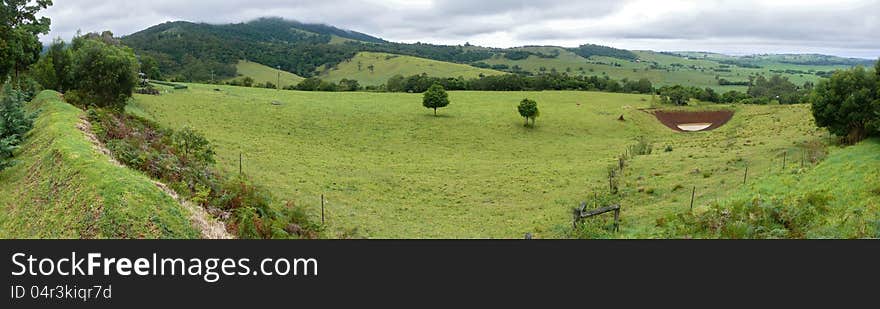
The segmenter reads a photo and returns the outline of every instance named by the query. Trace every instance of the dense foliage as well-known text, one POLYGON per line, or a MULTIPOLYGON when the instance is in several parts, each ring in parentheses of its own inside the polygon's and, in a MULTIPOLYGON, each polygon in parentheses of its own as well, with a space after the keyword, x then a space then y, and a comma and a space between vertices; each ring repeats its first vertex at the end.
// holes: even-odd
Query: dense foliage
POLYGON ((842 70, 835 73, 830 79, 820 81, 815 88, 812 98, 812 108, 817 126, 828 128, 831 133, 845 138, 847 142, 852 143, 858 142, 869 136, 880 135, 880 85, 878 74, 871 74, 861 66, 848 70, 842 70))
POLYGON ((594 56, 602 56, 622 59, 629 60, 635 60, 639 57, 631 51, 604 46, 590 44, 586 44, 569 50, 582 57, 587 58, 594 56))
POLYGON ((624 79, 619 81, 604 77, 593 76, 589 77, 555 73, 528 76, 512 74, 489 76, 471 79, 460 78, 443 78, 433 77, 423 74, 406 77, 398 75, 389 79, 383 90, 391 92, 409 92, 418 93, 426 91, 432 84, 439 84, 448 90, 497 91, 531 91, 554 90, 582 90, 648 94, 654 91, 652 83, 648 79, 632 80, 624 79))
POLYGON ((48 51, 31 69, 33 77, 46 89, 51 89, 63 92, 75 88, 75 80, 73 74, 73 57, 65 42, 57 38, 50 46, 48 51))
POLYGON ((46 17, 36 17, 39 11, 52 5, 52 0, 38 0, 34 1, 22 0, 5 0, 0 2, 0 84, 12 73, 17 82, 19 73, 24 71, 33 63, 37 61, 42 50, 42 43, 39 42, 38 35, 49 33, 50 20, 46 17))
POLYGON ((660 96, 663 103, 677 105, 681 106, 684 105, 688 105, 690 100, 693 96, 694 91, 691 91, 687 88, 680 85, 676 85, 671 87, 662 87, 659 91, 660 96))
POLYGON ((799 87, 786 78, 779 75, 774 75, 768 79, 763 76, 759 75, 751 84, 747 92, 749 96, 767 102, 775 100, 782 104, 790 104, 801 103, 810 89, 804 89, 807 87, 799 87))
POLYGON ((132 95, 135 87, 139 81, 137 74, 139 69, 139 63, 131 49, 122 45, 109 31, 99 34, 93 33, 76 36, 69 48, 61 40, 56 40, 50 47, 48 52, 32 67, 31 72, 44 88, 65 92, 68 101, 83 106, 109 107, 121 110, 132 95))
POLYGON ((14 89, 7 83, 0 93, 0 170, 10 166, 14 163, 13 158, 14 152, 22 142, 26 134, 33 126, 33 120, 36 115, 25 113, 23 105, 29 98, 21 91, 14 89))

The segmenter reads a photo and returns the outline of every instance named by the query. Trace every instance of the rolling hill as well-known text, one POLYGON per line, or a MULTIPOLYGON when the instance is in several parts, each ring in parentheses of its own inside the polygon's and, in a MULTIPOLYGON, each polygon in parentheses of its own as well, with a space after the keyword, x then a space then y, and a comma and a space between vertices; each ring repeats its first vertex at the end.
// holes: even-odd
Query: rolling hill
POLYGON ((226 81, 241 80, 245 77, 251 77, 255 83, 265 83, 269 82, 276 85, 280 83, 280 87, 283 88, 292 85, 298 85, 304 78, 292 73, 273 68, 254 62, 244 60, 240 60, 236 65, 237 73, 238 77, 226 81))
POLYGON ((362 85, 370 85, 375 86, 383 84, 391 77, 395 75, 410 76, 424 73, 434 77, 454 77, 477 78, 482 75, 500 75, 505 73, 500 71, 473 67, 468 65, 427 59, 410 56, 404 56, 384 53, 366 52, 360 52, 352 59, 342 63, 337 66, 322 73, 319 77, 326 80, 337 82, 342 79, 357 79, 362 85))
POLYGON ((687 210, 692 187, 696 187, 696 207, 703 207, 742 188, 743 170, 748 165, 751 181, 794 172, 798 166, 778 167, 784 152, 792 160, 805 144, 827 136, 827 132, 814 127, 808 105, 704 105, 687 109, 729 108, 737 113, 729 123, 713 131, 689 133, 673 131, 643 110, 652 107, 652 96, 644 95, 574 91, 517 92, 449 91, 450 106, 440 111, 441 118, 422 107, 420 94, 396 93, 279 91, 218 85, 189 84, 189 89, 175 90, 159 96, 137 95, 130 105, 169 129, 189 125, 205 133, 216 147, 219 167, 236 170, 243 149, 244 173, 278 194, 307 209, 314 216, 320 216, 320 195, 325 194, 329 235, 343 235, 355 229, 362 238, 519 238, 528 231, 541 238, 566 237, 571 227, 570 210, 591 195, 608 190, 608 167, 617 163, 618 156, 644 136, 653 142, 654 152, 631 159, 621 185, 623 211, 621 233, 607 237, 648 238, 663 234, 657 227, 657 220, 687 210), (515 106, 525 97, 537 100, 542 111, 535 128, 525 128, 515 106))
POLYGON ((743 91, 752 77, 779 74, 799 85, 816 81, 837 69, 869 64, 870 60, 810 54, 732 56, 705 52, 672 52, 632 51, 588 44, 572 48, 549 46, 531 46, 503 49, 470 45, 450 46, 420 43, 408 44, 391 42, 369 35, 325 25, 306 24, 277 18, 263 18, 245 23, 218 25, 183 22, 174 22, 158 25, 125 37, 121 40, 141 55, 156 58, 162 70, 171 79, 183 81, 210 81, 213 74, 227 80, 242 75, 261 75, 237 64, 242 59, 305 77, 316 76, 334 81, 345 78, 358 80, 362 85, 378 85, 394 74, 434 73, 438 76, 478 76, 460 65, 469 65, 483 69, 533 75, 556 72, 572 75, 594 76, 634 80, 645 78, 658 86, 682 84, 688 86, 709 87, 721 92, 732 90, 743 91), (366 61, 380 70, 365 73, 366 61), (433 66, 411 57, 433 60, 433 66), (385 55, 387 62, 375 55, 385 55))

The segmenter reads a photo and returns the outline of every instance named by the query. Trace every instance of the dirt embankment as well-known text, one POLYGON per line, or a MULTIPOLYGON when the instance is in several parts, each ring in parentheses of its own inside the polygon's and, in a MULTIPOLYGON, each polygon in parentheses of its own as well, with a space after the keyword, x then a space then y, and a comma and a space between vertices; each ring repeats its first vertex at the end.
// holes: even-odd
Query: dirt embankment
POLYGON ((654 110, 656 111, 647 111, 652 114, 663 124, 671 129, 681 132, 687 131, 680 126, 691 124, 706 124, 706 127, 699 130, 702 131, 714 130, 724 125, 731 120, 734 115, 733 111, 726 110, 718 111, 666 111, 654 110))

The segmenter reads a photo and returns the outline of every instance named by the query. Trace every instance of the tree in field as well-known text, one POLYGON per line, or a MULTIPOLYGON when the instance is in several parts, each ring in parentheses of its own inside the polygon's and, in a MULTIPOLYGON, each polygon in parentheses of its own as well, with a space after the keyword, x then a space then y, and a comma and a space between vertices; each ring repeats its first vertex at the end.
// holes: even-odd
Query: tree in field
POLYGON ((124 108, 138 82, 137 74, 139 69, 138 62, 132 50, 126 46, 108 44, 105 36, 87 36, 75 38, 73 44, 74 79, 76 80, 76 89, 73 96, 75 103, 89 106, 108 107, 120 110, 124 108))
POLYGON ((660 92, 661 100, 665 103, 669 103, 681 106, 688 105, 689 101, 691 97, 691 93, 685 88, 679 85, 669 87, 665 87, 661 88, 660 92))
POLYGON ((322 81, 320 78, 314 77, 310 77, 300 82, 296 87, 297 90, 306 91, 317 91, 321 85, 322 81))
POLYGON ((791 104, 800 103, 803 98, 796 85, 788 80, 788 78, 779 75, 775 75, 768 79, 767 79, 762 76, 758 76, 751 85, 746 93, 755 98, 765 98, 769 100, 776 100, 783 104, 791 104))
POLYGON ((360 85, 358 81, 357 80, 343 79, 339 81, 338 88, 339 91, 356 91, 360 89, 360 85))
POLYGON ((248 76, 242 80, 242 85, 246 87, 252 87, 254 84, 254 79, 248 76))
POLYGON ((11 72, 14 80, 18 80, 19 73, 25 70, 32 64, 37 61, 42 50, 42 45, 38 39, 38 34, 45 34, 49 32, 50 20, 45 17, 37 18, 36 15, 39 11, 53 5, 51 0, 38 0, 34 1, 24 0, 2 0, 0 4, 0 82, 4 81, 11 72))
POLYGON ((529 126, 529 120, 532 119, 532 126, 534 126, 536 119, 540 114, 536 101, 526 98, 521 101, 518 107, 518 111, 521 116, 525 119, 525 126, 529 126))
POLYGON ((878 126, 880 126, 880 96, 878 86, 878 76, 874 74, 869 74, 862 66, 847 70, 841 70, 834 73, 830 79, 821 81, 815 86, 812 99, 812 112, 818 126, 827 128, 831 133, 844 138, 849 143, 856 143, 871 135, 878 135, 878 126))
POLYGON ((437 109, 445 107, 449 105, 448 95, 443 86, 439 84, 434 84, 430 86, 424 94, 423 101, 423 106, 430 109, 434 109, 434 115, 437 116, 437 109))

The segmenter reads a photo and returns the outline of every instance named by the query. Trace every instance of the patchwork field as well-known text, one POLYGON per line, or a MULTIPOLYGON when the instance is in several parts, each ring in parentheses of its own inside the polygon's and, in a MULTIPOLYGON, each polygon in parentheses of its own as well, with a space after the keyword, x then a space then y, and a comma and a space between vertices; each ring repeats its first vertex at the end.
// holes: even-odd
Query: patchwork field
POLYGON ((363 86, 374 86, 386 83, 388 79, 396 75, 410 76, 424 73, 434 77, 455 77, 476 78, 482 75, 499 75, 505 73, 498 71, 478 68, 467 65, 433 60, 409 56, 370 52, 361 52, 354 57, 323 73, 318 77, 330 81, 337 82, 344 78, 357 80, 363 86), (370 66, 374 66, 371 71, 370 66))
MULTIPOLYGON (((639 58, 639 62, 607 57, 594 56, 588 59, 558 47, 525 47, 520 50, 546 54, 559 53, 557 58, 542 58, 534 55, 522 60, 510 60, 499 55, 483 62, 492 65, 518 66, 524 70, 535 74, 554 71, 573 75, 598 76, 607 76, 614 79, 624 79, 637 80, 645 77, 657 86, 672 85, 686 85, 704 88, 709 87, 722 92, 731 90, 746 91, 748 86, 720 86, 717 80, 722 78, 731 81, 747 81, 750 75, 762 74, 769 76, 776 74, 769 70, 831 71, 848 66, 824 66, 784 64, 770 61, 760 62, 761 68, 744 68, 731 65, 725 66, 717 61, 736 59, 735 58, 725 59, 710 56, 705 59, 681 57, 647 51, 633 51, 639 58)), ((808 81, 815 82, 820 78, 812 74, 800 74, 778 73, 799 86, 808 81)))
MULTIPOLYGON (((320 195, 325 194, 330 237, 345 235, 375 238, 518 238, 528 231, 540 237, 564 237, 570 228, 570 210, 595 193, 608 191, 607 169, 642 135, 653 142, 654 153, 630 160, 622 182, 623 223, 619 237, 656 237, 656 219, 688 209, 692 188, 696 186, 696 206, 713 202, 742 187, 744 167, 748 165, 751 180, 782 172, 781 158, 786 150, 794 157, 804 143, 824 138, 826 134, 813 126, 808 106, 736 106, 734 119, 720 128, 708 132, 682 133, 669 129, 644 110, 655 100, 650 96, 587 92, 450 92, 452 104, 436 117, 421 105, 420 94, 296 92, 221 86, 194 85, 162 96, 138 96, 128 110, 174 128, 189 125, 204 133, 217 147, 220 166, 235 172, 242 154, 244 172, 288 200, 320 217, 320 195), (537 100, 542 111, 536 128, 524 128, 516 110, 517 102, 526 97, 537 100)), ((706 110, 718 107, 697 106, 690 109, 706 110)))

